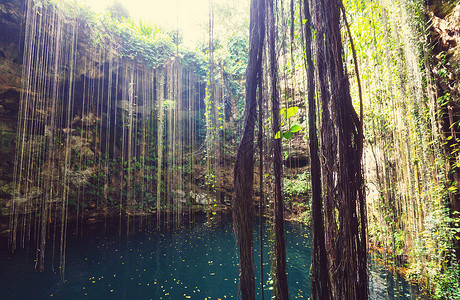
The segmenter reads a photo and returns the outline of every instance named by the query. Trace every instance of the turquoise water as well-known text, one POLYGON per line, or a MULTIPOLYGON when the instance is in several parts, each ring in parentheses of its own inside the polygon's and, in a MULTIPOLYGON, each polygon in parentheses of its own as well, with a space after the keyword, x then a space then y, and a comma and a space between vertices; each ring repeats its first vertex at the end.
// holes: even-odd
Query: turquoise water
MULTIPOLYGON (((141 230, 137 233, 127 236, 114 231, 106 231, 103 225, 94 225, 87 227, 83 237, 69 236, 67 244, 65 282, 61 283, 59 274, 52 272, 51 257, 45 271, 39 272, 34 269, 35 251, 21 250, 12 255, 2 248, 0 256, 1 271, 0 276, 0 288, 2 292, 1 299, 208 299, 237 299, 238 272, 236 255, 237 251, 230 220, 226 220, 218 224, 209 224, 203 222, 188 223, 179 229, 149 230, 141 230)), ((287 255, 288 277, 291 299, 308 299, 310 286, 308 274, 310 265, 311 247, 310 232, 308 228, 293 224, 287 223, 287 255)), ((373 267, 370 287, 372 299, 416 299, 408 283, 395 281, 383 271, 373 267)), ((260 300, 259 257, 259 240, 256 236, 256 278, 257 296, 260 300)), ((268 248, 265 246, 264 270, 269 271, 268 248)), ((264 287, 265 299, 271 299, 270 284, 264 287)), ((47 253, 51 255, 51 248, 47 253)), ((264 281, 268 280, 267 274, 264 281)))

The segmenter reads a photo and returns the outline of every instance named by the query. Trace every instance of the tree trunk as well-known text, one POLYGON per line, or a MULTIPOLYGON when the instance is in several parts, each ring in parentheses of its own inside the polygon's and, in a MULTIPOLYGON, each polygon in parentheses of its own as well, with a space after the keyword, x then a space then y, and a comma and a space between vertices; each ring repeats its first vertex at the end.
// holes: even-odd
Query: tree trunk
POLYGON ((313 21, 317 32, 315 41, 316 65, 319 81, 320 98, 322 105, 322 125, 321 132, 322 142, 324 191, 325 201, 326 240, 333 299, 367 299, 368 293, 366 227, 366 214, 364 196, 361 160, 363 148, 363 135, 361 123, 353 107, 349 87, 346 71, 342 60, 343 52, 340 31, 340 0, 313 0, 313 6, 315 10, 313 21))
POLYGON ((310 10, 308 0, 303 0, 305 24, 305 45, 306 57, 305 59, 307 75, 308 105, 309 110, 308 114, 311 170, 312 200, 312 227, 313 231, 312 262, 312 281, 311 296, 313 300, 326 300, 332 298, 330 287, 330 280, 328 272, 328 265, 325 244, 325 238, 323 216, 323 210, 321 182, 321 168, 319 156, 319 151, 316 121, 316 105, 314 79, 314 67, 312 57, 312 28, 310 10))
MULTIPOLYGON (((274 214, 275 236, 275 291, 276 299, 284 300, 288 300, 289 296, 286 271, 286 245, 284 221, 284 206, 281 185, 282 167, 281 152, 281 139, 275 139, 273 142, 273 164, 275 180, 274 181, 274 214)), ((276 36, 275 23, 273 7, 273 0, 268 0, 268 8, 267 12, 268 18, 270 66, 270 82, 272 97, 272 115, 273 137, 280 129, 280 125, 278 79, 276 44, 275 40, 276 36)))
POLYGON ((239 262, 240 274, 240 282, 239 289, 243 300, 251 299, 255 299, 254 258, 253 228, 254 210, 253 204, 254 160, 254 133, 255 123, 257 119, 257 89, 262 67, 262 53, 265 29, 264 26, 264 19, 265 9, 264 0, 252 0, 250 12, 250 30, 248 64, 246 74, 246 98, 245 117, 243 135, 238 149, 234 172, 233 218, 234 229, 239 248, 240 264, 239 262))

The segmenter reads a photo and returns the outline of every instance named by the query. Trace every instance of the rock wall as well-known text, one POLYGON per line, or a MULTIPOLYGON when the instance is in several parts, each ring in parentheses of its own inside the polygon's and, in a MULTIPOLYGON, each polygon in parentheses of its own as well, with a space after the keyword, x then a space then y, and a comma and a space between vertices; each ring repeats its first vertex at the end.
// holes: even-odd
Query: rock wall
MULTIPOLYGON (((101 29, 78 14, 75 23, 65 21, 66 7, 33 6, 29 24, 25 24, 25 0, 6 0, 0 7, 0 154, 7 159, 0 160, 0 216, 8 214, 12 204, 15 155, 19 153, 22 160, 29 162, 20 166, 15 198, 20 204, 30 200, 35 203, 42 201, 55 202, 47 195, 36 201, 37 195, 45 195, 44 190, 53 190, 53 197, 70 198, 69 206, 77 211, 81 208, 99 208, 100 199, 104 197, 104 206, 119 207, 117 200, 128 206, 126 197, 130 197, 128 209, 136 210, 137 197, 146 198, 153 208, 155 191, 160 190, 154 182, 159 178, 163 185, 180 185, 181 176, 171 176, 171 172, 186 172, 188 155, 181 155, 188 145, 176 146, 186 140, 197 146, 203 144, 203 107, 204 85, 196 75, 194 69, 181 63, 175 64, 175 57, 165 57, 169 54, 164 47, 158 50, 156 45, 147 45, 148 50, 165 51, 164 57, 168 62, 155 68, 134 57, 118 51, 121 42, 109 34, 110 27, 101 29), (156 116, 160 111, 158 101, 159 96, 165 99, 161 109, 167 112, 160 124, 167 129, 162 136, 163 144, 158 143, 158 124, 156 116), (163 164, 164 172, 156 173, 158 147, 164 148, 163 164), (48 22, 57 22, 56 30, 35 30, 48 22), (27 82, 22 82, 23 69, 31 70, 27 82), (46 57, 56 55, 55 63, 42 63, 46 57), (19 111, 24 111, 21 116, 21 128, 17 128, 19 111), (20 110, 21 99, 26 103, 34 103, 20 110), (21 143, 15 144, 17 130, 22 138, 21 143), (26 39, 31 43, 24 44, 26 31, 31 34, 26 39), (58 92, 49 92, 49 87, 57 87, 58 92), (143 186, 147 180, 150 188, 148 192, 143 186), (100 30, 108 30, 106 34, 100 35, 100 30), (58 49, 50 53, 47 49, 58 49), (107 38, 102 42, 98 38, 107 38)), ((163 189, 162 198, 175 197, 168 187, 163 189)))
POLYGON ((7 213, 6 203, 11 199, 15 151, 15 144, 17 120, 21 91, 22 59, 23 31, 23 22, 24 0, 7 0, 0 3, 0 105, 0 205, 0 215, 7 213))
MULTIPOLYGON (((449 193, 451 208, 453 212, 460 212, 460 169, 459 165, 460 157, 460 149, 459 145, 460 139, 460 2, 457 0, 451 0, 439 1, 433 0, 429 2, 427 14, 431 22, 429 36, 432 49, 431 56, 431 70, 434 80, 433 93, 438 100, 440 120, 443 134, 444 148, 445 153, 448 159, 448 175, 452 185, 456 190, 449 193)), ((460 234, 457 233, 455 244, 457 261, 460 263, 460 234)))
POLYGON ((432 90, 439 106, 439 114, 441 123, 446 154, 449 159, 449 178, 456 187, 458 192, 450 193, 451 206, 454 211, 460 211, 460 169, 458 163, 460 156, 458 143, 460 139, 460 31, 460 2, 455 0, 453 1, 430 1, 427 13, 431 23, 429 35, 431 49, 430 58, 431 65, 430 67, 434 82, 432 90))

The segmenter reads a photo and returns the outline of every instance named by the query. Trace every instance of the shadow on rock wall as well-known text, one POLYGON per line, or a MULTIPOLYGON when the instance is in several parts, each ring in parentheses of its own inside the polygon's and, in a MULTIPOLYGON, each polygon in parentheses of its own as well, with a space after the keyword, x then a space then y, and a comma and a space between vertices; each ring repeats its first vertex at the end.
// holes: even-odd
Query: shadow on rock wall
POLYGON ((8 214, 7 204, 11 198, 13 187, 13 177, 15 150, 15 144, 17 121, 17 116, 19 108, 22 69, 23 33, 23 24, 24 0, 8 0, 0 2, 0 106, 0 207, 0 215, 8 214))

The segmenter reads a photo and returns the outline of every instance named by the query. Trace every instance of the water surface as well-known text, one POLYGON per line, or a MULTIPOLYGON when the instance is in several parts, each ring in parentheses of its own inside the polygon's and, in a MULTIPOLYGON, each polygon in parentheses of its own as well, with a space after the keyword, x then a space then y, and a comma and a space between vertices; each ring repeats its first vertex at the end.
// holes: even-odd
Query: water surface
MULTIPOLYGON (((238 274, 237 261, 237 248, 230 220, 226 220, 213 225, 202 220, 186 224, 180 228, 157 230, 143 230, 128 236, 115 230, 106 230, 102 224, 92 226, 81 236, 69 235, 67 243, 65 282, 61 282, 56 262, 52 272, 52 249, 46 250, 49 257, 45 272, 40 272, 34 269, 35 251, 19 250, 13 256, 4 249, 0 249, 0 288, 2 292, 2 299, 205 299, 237 299, 238 274)), ((286 223, 288 280, 291 299, 308 299, 310 287, 309 272, 311 256, 311 242, 309 229, 296 224, 286 223)), ((383 269, 372 266, 370 287, 371 299, 417 299, 409 284, 387 275, 383 269)), ((255 247, 256 277, 257 298, 260 299, 259 239, 256 233, 255 247)), ((269 269, 268 243, 264 245, 264 270, 267 274, 269 269)), ((270 284, 264 286, 265 299, 271 299, 270 284)), ((265 283, 269 280, 268 274, 263 276, 265 283)), ((257 234, 259 228, 256 224, 255 229, 257 234)))

